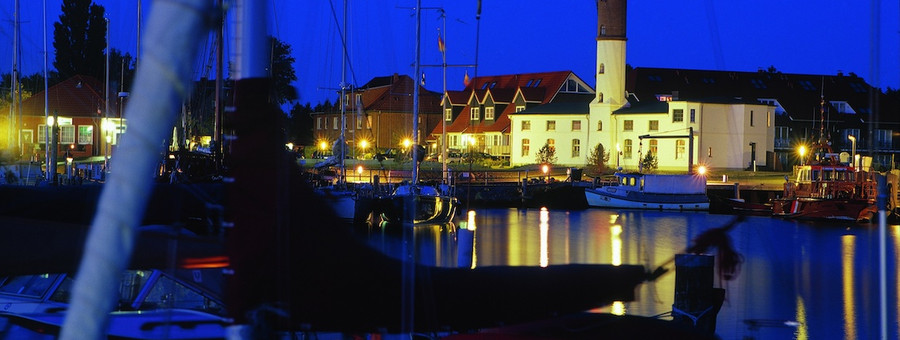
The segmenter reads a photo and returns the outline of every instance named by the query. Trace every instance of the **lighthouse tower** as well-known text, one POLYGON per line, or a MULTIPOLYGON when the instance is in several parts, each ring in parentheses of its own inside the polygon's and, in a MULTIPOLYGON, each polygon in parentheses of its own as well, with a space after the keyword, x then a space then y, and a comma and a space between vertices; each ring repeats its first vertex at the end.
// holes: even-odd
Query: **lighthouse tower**
POLYGON ((610 154, 612 160, 615 156, 617 127, 611 117, 612 112, 626 105, 625 85, 626 23, 626 0, 596 0, 598 15, 598 23, 596 63, 596 91, 595 98, 590 105, 590 113, 591 131, 595 131, 590 139, 590 149, 596 147, 597 143, 601 143, 610 154))

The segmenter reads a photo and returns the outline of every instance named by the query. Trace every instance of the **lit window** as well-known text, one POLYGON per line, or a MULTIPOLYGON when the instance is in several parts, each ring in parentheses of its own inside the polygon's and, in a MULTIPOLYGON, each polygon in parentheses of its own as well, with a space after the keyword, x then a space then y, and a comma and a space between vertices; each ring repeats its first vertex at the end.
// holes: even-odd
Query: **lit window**
POLYGON ((549 131, 555 131, 556 125, 556 124, 555 120, 548 120, 546 124, 546 130, 549 131))
POLYGON ((675 159, 683 159, 685 156, 685 141, 683 140, 677 140, 676 142, 675 159))
POLYGON ((78 125, 78 145, 88 145, 93 143, 93 125, 78 125))
POLYGON ((485 119, 489 120, 493 120, 494 118, 494 107, 486 107, 485 110, 485 119))
POLYGON ((470 117, 472 120, 476 120, 480 119, 480 108, 478 107, 472 107, 471 109, 471 113, 470 117))
POLYGON ((572 156, 573 158, 580 157, 580 140, 578 139, 573 139, 572 142, 572 156))
POLYGON ((75 143, 75 126, 71 125, 64 125, 60 127, 60 143, 68 145, 75 143))
POLYGON ((521 123, 521 130, 524 131, 530 131, 531 129, 531 125, 530 120, 523 120, 521 123))
POLYGON ((603 129, 603 125, 602 121, 598 121, 597 124, 597 131, 602 131, 603 129))
POLYGON ((657 120, 652 120, 650 121, 649 122, 649 131, 658 131, 659 127, 659 121, 657 120))
POLYGON ((658 155, 658 141, 654 139, 653 139, 649 141, 649 148, 650 152, 654 155, 658 155))
POLYGON ((452 121, 452 108, 448 108, 446 109, 445 110, 445 121, 452 121))
POLYGON ((583 123, 579 120, 573 120, 572 123, 572 131, 581 131, 581 123, 583 123))
POLYGON ((683 122, 683 109, 674 109, 673 112, 672 118, 672 122, 683 122))
POLYGON ((530 140, 528 139, 522 139, 522 145, 521 154, 523 157, 527 157, 529 155, 530 149, 530 140))
POLYGON ((633 145, 633 141, 630 139, 626 139, 624 142, 623 154, 623 158, 626 159, 631 159, 632 157, 633 145))

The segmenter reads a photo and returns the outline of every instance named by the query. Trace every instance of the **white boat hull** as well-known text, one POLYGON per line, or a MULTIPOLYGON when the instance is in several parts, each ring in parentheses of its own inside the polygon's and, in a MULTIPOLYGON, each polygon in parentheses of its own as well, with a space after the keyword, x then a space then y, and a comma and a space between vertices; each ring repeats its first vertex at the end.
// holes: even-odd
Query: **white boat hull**
POLYGON ((612 187, 588 188, 584 189, 587 202, 590 207, 607 208, 634 209, 671 210, 696 210, 701 211, 709 209, 709 202, 706 194, 643 194, 634 192, 630 192, 611 186, 612 187))

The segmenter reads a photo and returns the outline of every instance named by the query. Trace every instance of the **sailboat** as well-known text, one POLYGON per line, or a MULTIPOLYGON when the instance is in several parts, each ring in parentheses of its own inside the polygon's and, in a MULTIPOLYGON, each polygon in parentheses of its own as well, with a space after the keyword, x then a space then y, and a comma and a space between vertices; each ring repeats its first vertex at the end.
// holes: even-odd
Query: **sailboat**
MULTIPOLYGON (((424 159, 425 148, 417 144, 410 149, 413 162, 412 179, 409 183, 403 183, 394 190, 390 196, 382 199, 383 203, 381 205, 383 209, 382 218, 389 222, 410 223, 414 225, 429 224, 446 224, 452 222, 459 204, 458 199, 452 195, 449 185, 445 181, 438 188, 418 182, 418 172, 420 164, 424 159)), ((413 104, 412 111, 413 127, 413 140, 418 142, 419 90, 421 86, 420 55, 420 21, 417 7, 416 22, 416 54, 414 66, 415 81, 413 85, 413 104)), ((446 170, 446 157, 442 157, 443 166, 446 170)))
POLYGON ((346 46, 347 24, 347 0, 343 1, 344 16, 344 27, 340 31, 342 46, 342 58, 340 92, 340 106, 341 128, 339 137, 335 140, 332 146, 332 155, 313 167, 321 172, 334 166, 338 166, 338 171, 336 175, 336 180, 328 180, 326 185, 318 186, 316 192, 319 197, 327 201, 338 217, 345 222, 353 222, 356 215, 356 208, 357 192, 346 181, 346 158, 347 153, 346 134, 346 108, 349 102, 347 96, 346 73, 348 61, 346 46))

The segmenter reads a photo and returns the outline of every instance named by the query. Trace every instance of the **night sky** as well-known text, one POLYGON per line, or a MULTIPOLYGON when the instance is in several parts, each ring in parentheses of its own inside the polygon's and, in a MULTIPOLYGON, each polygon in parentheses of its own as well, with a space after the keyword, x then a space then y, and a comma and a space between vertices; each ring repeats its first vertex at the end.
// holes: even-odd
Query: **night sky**
MULTIPOLYGON (((898 2, 874 1, 802 0, 793 1, 765 0, 726 3, 712 0, 675 2, 630 1, 628 11, 627 61, 631 66, 746 71, 754 71, 772 66, 784 73, 820 74, 857 73, 874 86, 900 88, 900 8, 898 2), (873 36, 874 21, 870 5, 879 3, 880 34, 873 36), (873 53, 878 53, 878 65, 871 63, 873 53), (871 77, 876 65, 878 77, 871 77)), ((547 1, 543 0, 483 1, 480 34, 476 35, 476 0, 442 1, 422 0, 421 65, 439 65, 442 59, 437 47, 438 28, 446 41, 447 63, 451 65, 476 64, 476 40, 479 47, 477 55, 479 67, 451 67, 447 69, 447 89, 460 91, 465 71, 471 76, 571 70, 589 84, 594 85, 596 21, 596 2, 585 0, 547 1), (445 29, 438 9, 442 7, 446 17, 445 29)), ((276 14, 270 18, 270 32, 292 46, 298 79, 296 83, 301 103, 335 99, 341 80, 341 51, 335 18, 342 23, 342 0, 274 0, 269 3, 276 14)), ((394 0, 390 1, 352 1, 348 13, 350 65, 346 77, 348 83, 362 85, 372 78, 397 73, 413 75, 415 31, 414 0, 394 0)), ((41 71, 43 43, 42 37, 41 1, 21 1, 21 68, 26 75, 41 71)), ((108 12, 113 47, 134 54, 137 26, 135 22, 137 1, 97 0, 108 12)), ((0 8, 0 45, 12 46, 14 1, 4 1, 0 8)), ((428 90, 442 91, 441 68, 423 66, 428 90)), ((58 20, 61 0, 47 0, 48 34, 52 37, 52 23, 58 20)), ((0 73, 10 73, 12 52, 8 47, 0 56, 0 73)), ((151 0, 144 0, 144 21, 150 16, 151 0)), ((197 63, 197 75, 202 74, 207 56, 197 63)), ((48 38, 48 45, 52 52, 52 38, 48 38)))

